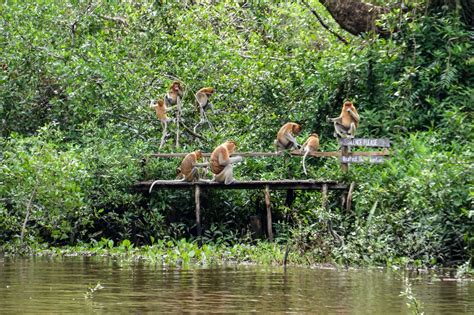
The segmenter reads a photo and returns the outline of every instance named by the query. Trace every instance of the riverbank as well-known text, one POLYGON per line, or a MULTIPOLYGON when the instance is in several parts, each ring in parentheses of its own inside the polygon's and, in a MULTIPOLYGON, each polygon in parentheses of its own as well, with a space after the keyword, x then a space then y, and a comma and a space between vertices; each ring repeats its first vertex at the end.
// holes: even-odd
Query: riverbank
POLYGON ((370 268, 415 270, 419 272, 437 271, 441 269, 449 270, 450 278, 459 279, 474 279, 474 272, 469 261, 452 268, 448 269, 441 265, 419 265, 405 258, 389 259, 385 265, 379 264, 350 264, 341 259, 338 261, 332 258, 319 256, 312 251, 303 252, 295 247, 261 241, 254 244, 239 244, 229 245, 224 243, 218 244, 207 243, 200 246, 197 241, 177 240, 158 240, 152 245, 134 246, 128 239, 116 244, 111 240, 104 239, 93 244, 83 244, 75 246, 56 247, 42 246, 11 250, 2 254, 6 256, 39 257, 68 257, 81 256, 88 257, 92 256, 111 257, 126 261, 141 261, 147 264, 161 266, 165 268, 189 268, 205 266, 236 265, 252 265, 302 267, 322 269, 351 269, 370 268))

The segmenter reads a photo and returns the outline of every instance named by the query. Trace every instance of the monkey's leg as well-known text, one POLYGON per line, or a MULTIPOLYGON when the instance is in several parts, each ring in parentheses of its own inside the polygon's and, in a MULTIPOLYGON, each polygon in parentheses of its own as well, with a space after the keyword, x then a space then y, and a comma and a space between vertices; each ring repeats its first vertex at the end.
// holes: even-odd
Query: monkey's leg
POLYGON ((353 138, 355 137, 356 130, 356 127, 354 122, 352 122, 350 126, 349 133, 350 136, 348 137, 353 138))
POLYGON ((196 133, 197 133, 197 129, 202 123, 200 120, 193 128, 193 132, 196 133))
POLYGON ((167 136, 167 121, 165 120, 161 122, 163 128, 163 132, 162 137, 160 142, 160 146, 159 149, 163 149, 162 148, 165 142, 165 140, 167 136))
POLYGON ((219 174, 215 175, 214 176, 214 181, 221 183, 229 184, 230 183, 233 181, 232 174, 232 164, 228 164, 219 174), (229 169, 230 171, 230 176, 231 178, 229 180, 229 169))
POLYGON ((215 130, 212 124, 209 119, 208 119, 206 114, 204 109, 202 113, 203 114, 202 116, 209 126, 209 127, 212 131, 216 131, 215 130))
POLYGON ((230 184, 234 181, 233 174, 233 168, 232 164, 230 164, 226 166, 226 168, 222 171, 225 172, 225 182, 224 180, 225 185, 229 185, 230 184))
POLYGON ((199 178, 198 172, 198 168, 194 167, 193 167, 189 175, 188 173, 188 176, 186 176, 185 180, 189 182, 191 182, 195 180, 198 180, 199 178))
POLYGON ((342 138, 346 138, 347 136, 347 130, 344 126, 339 124, 335 122, 334 124, 335 132, 338 135, 342 138))
POLYGON ((285 150, 286 148, 287 147, 278 140, 276 140, 275 139, 274 144, 276 147, 276 151, 277 153, 285 150))

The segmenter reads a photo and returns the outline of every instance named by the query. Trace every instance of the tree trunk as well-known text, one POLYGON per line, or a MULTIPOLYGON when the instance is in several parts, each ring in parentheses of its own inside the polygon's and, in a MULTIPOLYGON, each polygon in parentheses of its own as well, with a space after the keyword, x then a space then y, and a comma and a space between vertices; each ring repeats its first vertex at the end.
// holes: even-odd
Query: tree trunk
MULTIPOLYGON (((390 7, 383 7, 365 3, 360 0, 318 0, 324 6, 339 25, 345 30, 354 35, 358 35, 372 31, 386 38, 389 34, 388 30, 377 27, 375 22, 381 15, 390 11, 390 7)), ((473 27, 474 23, 474 0, 429 0, 426 5, 429 12, 447 10, 457 10, 466 25, 473 27)))
POLYGON ((322 5, 326 7, 330 14, 341 27, 353 35, 358 35, 372 31, 383 36, 389 36, 388 32, 376 26, 375 21, 379 18, 381 14, 389 12, 389 8, 377 6, 359 1, 360 0, 319 0, 322 5))

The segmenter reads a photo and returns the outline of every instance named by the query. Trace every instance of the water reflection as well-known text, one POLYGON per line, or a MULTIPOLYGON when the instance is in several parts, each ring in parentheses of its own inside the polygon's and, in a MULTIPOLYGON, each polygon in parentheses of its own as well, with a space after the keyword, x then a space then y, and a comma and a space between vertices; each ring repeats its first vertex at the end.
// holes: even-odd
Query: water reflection
MULTIPOLYGON (((401 273, 376 270, 342 270, 291 268, 285 274, 282 268, 250 266, 217 267, 183 270, 164 270, 160 267, 152 267, 141 262, 128 263, 110 258, 90 257, 67 257, 63 258, 4 259, 0 263, 0 313, 103 313, 113 312, 142 314, 147 313, 245 313, 254 312, 271 313, 352 314, 410 314, 404 297, 398 296, 404 288, 401 273), (94 287, 99 281, 104 288, 91 293, 93 298, 84 298, 90 287, 94 287)), ((425 314, 472 314, 474 307, 474 282, 442 281, 433 273, 411 276, 414 294, 423 303, 425 314)))

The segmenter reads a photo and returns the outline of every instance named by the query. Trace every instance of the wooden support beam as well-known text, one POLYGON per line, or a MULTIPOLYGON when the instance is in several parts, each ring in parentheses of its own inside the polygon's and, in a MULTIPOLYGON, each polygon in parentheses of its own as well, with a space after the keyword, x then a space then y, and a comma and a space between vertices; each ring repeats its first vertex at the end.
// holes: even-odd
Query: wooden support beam
POLYGON ((267 213, 267 227, 268 237, 271 243, 273 240, 272 221, 271 207, 270 198, 270 190, 268 185, 266 186, 265 187, 265 202, 267 213))
POLYGON ((323 183, 321 191, 322 193, 322 206, 323 210, 327 211, 328 195, 328 185, 323 183))
POLYGON ((198 237, 201 237, 202 233, 201 219, 200 198, 200 185, 195 185, 194 189, 195 191, 195 207, 196 223, 197 233, 198 237))
MULTIPOLYGON (((341 156, 344 157, 349 156, 349 147, 347 146, 342 146, 341 149, 341 156)), ((341 162, 341 169, 343 172, 347 172, 349 167, 348 163, 345 163, 341 162)))
POLYGON ((319 181, 315 180, 281 180, 259 181, 234 181, 233 183, 226 185, 224 183, 220 183, 209 181, 188 182, 176 180, 158 180, 154 181, 147 181, 139 182, 133 185, 132 189, 138 192, 148 192, 153 183, 153 190, 164 189, 177 189, 192 188, 196 185, 199 185, 201 189, 261 189, 267 186, 273 190, 285 190, 289 189, 302 190, 321 190, 323 183, 327 185, 328 189, 333 190, 347 190, 348 186, 347 184, 334 181, 327 181, 323 180, 319 181))
MULTIPOLYGON (((329 212, 328 203, 328 188, 327 184, 323 184, 322 191, 321 189, 322 195, 322 204, 323 210, 324 210, 329 212)), ((344 246, 344 243, 341 237, 333 230, 332 221, 331 219, 328 219, 328 230, 334 239, 339 242, 340 246, 344 246)))
MULTIPOLYGON (((232 154, 232 156, 253 157, 274 157, 283 156, 283 152, 237 152, 232 154)), ((371 152, 357 151, 348 153, 348 156, 386 156, 390 155, 389 151, 386 148, 382 151, 369 151, 371 152)), ((185 157, 188 153, 184 152, 182 153, 154 153, 149 155, 148 158, 152 157, 155 158, 172 158, 185 157)), ((341 157, 341 151, 330 151, 328 152, 316 152, 308 153, 308 156, 317 157, 341 157)), ((305 153, 298 150, 294 150, 289 153, 293 156, 303 156, 305 153)), ((211 153, 202 153, 202 157, 210 157, 211 153)))
POLYGON ((355 182, 351 182, 350 187, 349 185, 349 190, 347 194, 346 202, 345 207, 346 212, 350 212, 352 205, 352 197, 355 186, 355 182))

